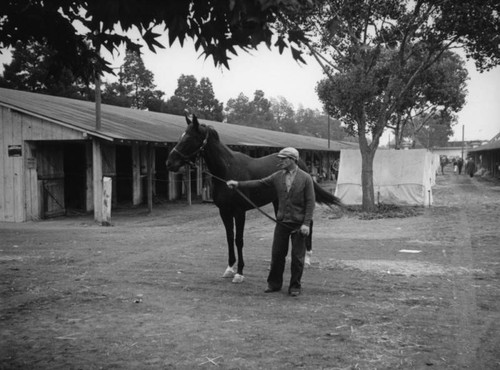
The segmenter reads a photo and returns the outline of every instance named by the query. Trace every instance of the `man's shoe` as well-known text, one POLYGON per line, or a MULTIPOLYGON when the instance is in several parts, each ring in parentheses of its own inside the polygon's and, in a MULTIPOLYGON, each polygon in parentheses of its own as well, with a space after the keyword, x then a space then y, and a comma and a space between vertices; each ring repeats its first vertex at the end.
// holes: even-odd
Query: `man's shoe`
POLYGON ((278 288, 273 288, 268 286, 265 290, 264 292, 266 293, 270 293, 280 291, 280 289, 278 288))
POLYGON ((293 297, 297 297, 301 294, 301 290, 299 289, 294 289, 290 290, 288 294, 293 297))

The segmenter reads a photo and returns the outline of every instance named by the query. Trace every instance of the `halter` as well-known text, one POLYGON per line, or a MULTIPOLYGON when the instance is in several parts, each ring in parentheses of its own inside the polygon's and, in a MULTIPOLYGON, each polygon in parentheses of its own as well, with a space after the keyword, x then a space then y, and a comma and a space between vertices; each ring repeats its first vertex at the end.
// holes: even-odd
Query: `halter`
POLYGON ((194 162, 190 159, 194 157, 197 158, 204 149, 206 146, 208 142, 209 131, 207 128, 206 135, 206 136, 203 141, 201 146, 191 154, 187 155, 181 152, 176 148, 178 144, 174 147, 172 151, 178 153, 184 161, 192 166, 195 166, 194 162))

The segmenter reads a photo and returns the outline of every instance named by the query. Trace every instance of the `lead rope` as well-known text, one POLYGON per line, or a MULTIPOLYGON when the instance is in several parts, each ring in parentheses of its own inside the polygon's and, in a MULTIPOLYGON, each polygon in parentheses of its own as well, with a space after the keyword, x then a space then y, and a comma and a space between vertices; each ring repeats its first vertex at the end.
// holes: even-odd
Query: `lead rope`
MULTIPOLYGON (((289 229, 293 230, 292 233, 294 233, 298 231, 298 229, 294 229, 284 223, 279 221, 264 211, 258 206, 242 192, 236 187, 233 189, 244 199, 262 214, 274 222, 288 228, 289 229)), ((205 170, 202 172, 209 175, 222 182, 226 183, 228 181, 215 175, 205 170)))

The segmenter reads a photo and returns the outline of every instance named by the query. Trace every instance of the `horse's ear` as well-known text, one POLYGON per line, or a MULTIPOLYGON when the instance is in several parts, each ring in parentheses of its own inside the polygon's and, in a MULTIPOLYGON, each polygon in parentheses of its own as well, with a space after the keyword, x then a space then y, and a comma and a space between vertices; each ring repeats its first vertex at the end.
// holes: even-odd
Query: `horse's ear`
POLYGON ((191 123, 191 120, 189 119, 188 114, 189 113, 185 112, 185 116, 187 124, 188 125, 192 124, 191 123))
POLYGON ((200 128, 199 127, 199 122, 196 116, 196 115, 193 114, 193 121, 192 119, 193 127, 196 129, 200 128))

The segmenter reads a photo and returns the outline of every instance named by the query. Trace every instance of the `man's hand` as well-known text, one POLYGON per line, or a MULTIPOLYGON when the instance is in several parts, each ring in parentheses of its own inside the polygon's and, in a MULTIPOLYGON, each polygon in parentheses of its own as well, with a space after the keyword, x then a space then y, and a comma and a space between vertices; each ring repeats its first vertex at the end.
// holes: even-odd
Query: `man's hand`
POLYGON ((300 233, 304 236, 308 236, 310 232, 310 230, 309 226, 305 225, 301 225, 300 229, 300 233))
POLYGON ((231 189, 233 189, 237 187, 238 186, 238 182, 234 180, 230 180, 226 182, 227 186, 231 189))

